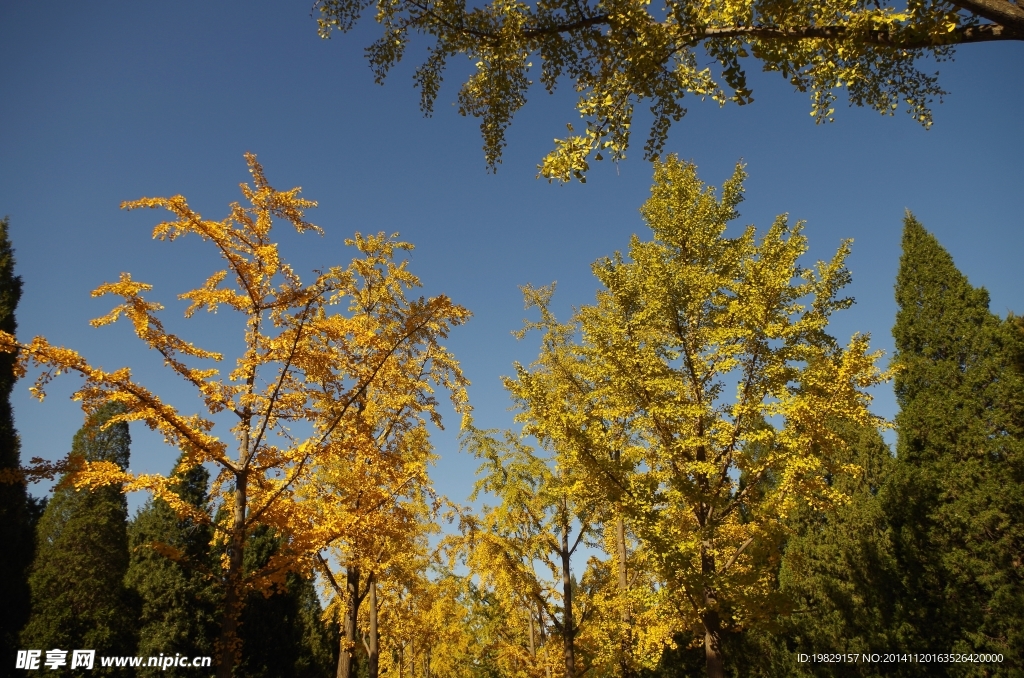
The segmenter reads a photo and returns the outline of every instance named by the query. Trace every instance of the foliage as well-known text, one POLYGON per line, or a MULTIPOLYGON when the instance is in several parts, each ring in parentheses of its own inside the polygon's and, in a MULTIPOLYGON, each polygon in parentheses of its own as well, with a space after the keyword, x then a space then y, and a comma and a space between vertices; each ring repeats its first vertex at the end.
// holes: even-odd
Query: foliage
MULTIPOLYGON (((18 478, 0 478, 0 554, 0 598, 4 603, 0 608, 0 661, 9 661, 18 647, 18 634, 28 618, 30 609, 30 593, 28 583, 28 570, 34 555, 34 507, 27 493, 25 484, 18 478)), ((20 439, 15 428, 10 396, 15 380, 13 368, 16 356, 0 353, 0 472, 14 473, 20 466, 20 439)), ((22 279, 14 274, 14 253, 8 235, 9 221, 6 217, 0 221, 0 330, 14 335, 17 327, 15 312, 21 296, 22 279)))
MULTIPOLYGON (((465 409, 465 381, 453 356, 440 344, 451 328, 464 322, 470 313, 444 296, 409 301, 404 294, 420 282, 396 256, 413 247, 381 233, 345 241, 359 252, 350 265, 317 272, 312 283, 305 286, 270 238, 274 218, 286 220, 300 233, 321 230, 304 219, 304 211, 316 204, 298 197, 299 188, 280 192, 271 187, 254 155, 245 156, 256 187, 240 185, 249 207, 234 203, 224 221, 204 220, 181 196, 143 199, 121 205, 127 209, 164 207, 174 218, 154 227, 153 237, 168 241, 191 234, 216 247, 226 265, 199 287, 178 296, 189 303, 186 318, 203 308, 212 313, 224 307, 241 315, 244 349, 225 380, 215 366, 224 355, 197 347, 165 329, 157 313, 164 307, 142 296, 152 287, 124 273, 118 282, 101 285, 93 295, 116 295, 124 301, 92 324, 101 327, 126 316, 139 339, 162 356, 164 364, 194 388, 205 404, 206 414, 184 415, 134 379, 128 367, 106 372, 70 349, 54 346, 41 337, 21 345, 8 333, 0 333, 0 349, 18 352, 19 375, 35 364, 44 368, 31 390, 41 399, 49 380, 66 371, 84 376, 84 384, 74 395, 90 413, 111 402, 125 407, 116 422, 143 421, 184 454, 179 474, 206 462, 219 468, 210 494, 231 518, 214 524, 216 541, 225 544, 222 629, 218 645, 218 676, 228 678, 239 653, 238 620, 246 593, 283 585, 290 571, 309 571, 313 556, 348 525, 345 517, 326 510, 301 492, 319 463, 350 458, 353 447, 372 457, 360 413, 406 410, 439 423, 434 389, 450 390, 456 410, 465 409), (286 540, 263 567, 246 574, 243 565, 247 534, 263 524, 286 540), (233 415, 232 444, 214 433, 216 415, 233 415)), ((209 519, 171 491, 172 478, 156 474, 132 474, 108 462, 57 465, 72 471, 68 481, 81 488, 123 484, 125 491, 148 490, 185 518, 209 519)), ((36 474, 54 473, 55 468, 40 464, 36 474)))
POLYGON ((490 632, 506 620, 491 616, 484 621, 480 614, 490 612, 469 580, 438 568, 436 563, 425 563, 401 577, 391 576, 383 579, 380 616, 382 627, 380 671, 389 676, 399 676, 447 678, 497 678, 500 674, 496 668, 490 632))
POLYGON ((909 664, 892 667, 870 662, 839 666, 813 666, 795 661, 796 653, 882 653, 912 646, 916 609, 914 600, 903 588, 903 577, 896 560, 890 514, 900 509, 892 503, 891 483, 895 463, 890 450, 874 427, 839 426, 837 431, 847 442, 847 449, 841 453, 843 460, 862 469, 858 475, 837 477, 833 480, 850 499, 830 512, 799 510, 790 519, 792 534, 787 538, 779 574, 779 585, 787 603, 787 612, 768 628, 750 630, 731 640, 737 656, 730 662, 736 675, 780 676, 832 676, 924 675, 931 667, 909 664), (745 660, 758 665, 758 672, 744 672, 745 660))
POLYGON ((435 461, 425 419, 408 401, 392 407, 365 407, 357 410, 353 439, 345 454, 318 463, 317 471, 301 492, 316 502, 321 512, 315 522, 337 527, 316 557, 316 563, 330 589, 329 616, 343 618, 341 644, 345 649, 340 657, 339 678, 356 676, 365 655, 369 678, 376 678, 382 664, 387 667, 395 638, 407 636, 407 629, 392 626, 386 611, 392 608, 388 597, 401 594, 423 575, 428 561, 427 537, 437 531, 436 518, 441 503, 433 490, 427 469, 435 461))
MULTIPOLYGON (((137 654, 141 656, 173 655, 177 653, 192 657, 213 655, 217 627, 216 620, 218 592, 213 570, 215 563, 210 551, 212 529, 208 522, 180 516, 162 499, 156 498, 148 501, 129 524, 130 563, 125 578, 126 585, 135 592, 141 602, 138 630, 139 640, 137 654)), ((203 466, 197 466, 179 476, 171 490, 199 512, 207 512, 209 473, 203 466)), ((167 669, 141 668, 138 675, 185 676, 191 669, 171 667, 167 669)))
MULTIPOLYGON (((244 608, 240 633, 246 650, 235 674, 249 678, 274 678, 292 676, 296 678, 328 678, 334 676, 337 648, 331 636, 335 629, 322 622, 322 610, 312 577, 292 572, 288 574, 282 586, 263 592, 250 592, 244 608)), ((246 570, 257 571, 283 546, 282 539, 262 525, 250 534, 246 555, 246 570)))
POLYGON ((971 286, 936 239, 908 214, 905 220, 902 255, 895 293, 899 309, 893 333, 896 341, 896 395, 899 403, 897 460, 898 478, 895 500, 901 510, 893 513, 898 559, 909 589, 923 604, 918 623, 920 646, 948 648, 958 652, 996 652, 1005 655, 998 675, 1017 675, 1024 667, 1024 570, 1020 567, 1024 545, 1024 376, 1019 370, 1024 343, 1014 320, 1002 320, 990 312, 988 292, 971 286))
POLYGON ((863 425, 878 422, 869 412, 867 388, 884 380, 865 336, 855 335, 846 349, 825 332, 831 314, 853 303, 837 296, 850 277, 844 263, 850 243, 844 242, 833 259, 806 270, 797 262, 808 250, 802 224, 792 226, 781 216, 758 241, 752 225, 732 239, 724 233, 742 197, 742 167, 723 186, 721 200, 697 178, 695 167, 671 157, 655 166, 655 182, 642 214, 654 233, 652 242, 633 237, 628 260, 620 254, 594 263, 594 271, 603 286, 594 305, 580 307, 570 324, 559 324, 549 310, 552 288, 527 289, 528 303, 541 311, 541 321, 527 327, 543 331, 541 355, 529 368, 517 365, 516 379, 506 382, 518 401, 526 431, 557 449, 559 464, 576 469, 581 485, 601 488, 629 511, 633 531, 654 555, 659 579, 677 606, 676 630, 704 640, 711 676, 721 675, 721 633, 756 625, 775 614, 773 576, 788 517, 804 504, 820 510, 843 502, 847 496, 830 478, 858 471, 840 458, 845 442, 834 431, 835 422, 863 425))
MULTIPOLYGON (((128 564, 127 504, 119 486, 76 490, 66 477, 53 494, 38 524, 36 553, 30 577, 32 614, 21 636, 21 647, 40 649, 95 649, 98 655, 132 655, 136 646, 137 601, 123 583, 128 564)), ((117 403, 109 403, 90 414, 74 438, 71 455, 91 463, 110 465, 120 469, 127 469, 130 454, 128 424, 118 419, 123 410, 117 403)))
POLYGON ((366 52, 379 83, 405 54, 414 34, 428 36, 427 56, 414 75, 424 114, 431 114, 449 59, 464 54, 475 67, 458 92, 459 113, 480 118, 486 163, 492 170, 500 161, 506 130, 533 86, 534 62, 538 63, 540 81, 549 93, 564 79, 579 93, 577 108, 586 125, 580 134, 572 126, 539 168, 541 176, 562 181, 584 178, 591 159, 623 160, 629 145, 635 107, 647 102, 654 119, 643 151, 648 159, 661 155, 671 125, 685 116, 684 98, 689 95, 718 102, 750 103, 754 100, 744 72, 752 65, 781 74, 797 91, 811 94, 811 115, 819 122, 832 119, 838 90, 846 89, 850 102, 891 116, 901 106, 925 127, 931 126, 931 102, 944 94, 935 75, 924 71, 923 57, 947 60, 956 44, 1024 38, 1024 9, 1011 0, 934 0, 905 3, 852 0, 735 0, 719 3, 668 0, 653 4, 645 0, 549 0, 533 3, 504 0, 468 4, 463 0, 317 0, 320 36, 351 29, 371 6, 383 33, 366 52))
POLYGON ((466 427, 463 445, 484 462, 471 501, 485 492, 501 501, 494 507, 485 506, 480 516, 464 525, 465 564, 493 599, 493 604, 504 611, 504 632, 497 640, 498 665, 502 675, 538 676, 542 669, 572 678, 589 670, 577 639, 593 614, 591 578, 579 580, 581 548, 594 542, 598 508, 590 494, 579 492, 579 479, 573 475, 573 469, 540 456, 511 431, 498 438, 495 431, 477 429, 470 424, 466 427), (540 642, 548 630, 561 639, 561 648, 540 642))

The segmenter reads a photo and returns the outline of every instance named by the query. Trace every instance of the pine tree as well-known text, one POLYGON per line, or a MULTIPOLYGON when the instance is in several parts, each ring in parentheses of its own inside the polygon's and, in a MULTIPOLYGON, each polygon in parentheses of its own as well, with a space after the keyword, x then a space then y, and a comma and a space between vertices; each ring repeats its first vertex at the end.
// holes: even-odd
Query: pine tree
POLYGON ((919 647, 933 651, 998 652, 1005 658, 986 675, 1020 675, 1024 668, 1024 535, 1024 459, 1021 452, 1024 429, 1024 381, 1020 369, 1024 344, 1015 323, 990 313, 988 291, 971 286, 936 239, 909 213, 905 220, 902 257, 895 291, 899 310, 894 330, 897 373, 895 389, 900 411, 896 420, 899 435, 890 513, 897 555, 909 596, 919 604, 918 618, 906 620, 920 630, 919 647))
MULTIPOLYGON (((212 530, 210 526, 194 520, 180 518, 166 501, 152 498, 137 514, 129 527, 130 562, 124 582, 140 598, 139 639, 137 656, 180 655, 189 656, 212 656, 218 629, 216 588, 213 581, 211 551, 212 530)), ((196 466, 180 477, 175 490, 182 499, 201 510, 206 510, 209 473, 203 466, 196 466)), ((160 668, 141 669, 137 675, 192 676, 195 670, 171 667, 165 670, 160 668)))
MULTIPOLYGON (((40 520, 37 531, 37 547, 30 577, 32 614, 21 636, 21 646, 33 649, 95 649, 97 655, 133 655, 136 646, 134 629, 138 615, 134 599, 124 585, 124 577, 128 566, 127 503, 119 487, 110 486, 91 491, 57 486, 40 520)), ((110 461, 126 469, 129 461, 130 439, 127 423, 118 423, 103 429, 104 423, 117 413, 117 405, 110 404, 89 416, 74 438, 71 454, 92 461, 110 461)))
MULTIPOLYGON (((0 482, 0 550, 0 626, 0 662, 12 667, 19 632, 28 619, 30 598, 27 578, 34 551, 33 507, 23 482, 0 482)), ((9 399, 15 380, 13 368, 16 357, 11 353, 0 353, 0 471, 17 469, 20 465, 20 441, 14 426, 13 414, 9 399)), ((14 335, 16 331, 15 311, 21 295, 22 283, 20 276, 14 276, 15 259, 8 235, 9 220, 5 218, 0 221, 0 330, 14 335)))
MULTIPOLYGON (((218 606, 222 604, 222 591, 216 578, 218 550, 211 548, 212 528, 199 522, 180 518, 166 502, 158 499, 147 502, 129 526, 130 563, 125 582, 141 598, 138 656, 176 655, 212 656, 219 627, 218 606)), ((336 658, 332 653, 331 633, 321 620, 322 610, 313 581, 293 573, 286 576, 283 586, 269 595, 254 593, 248 598, 242 620, 243 657, 235 673, 250 678, 330 677, 336 658)), ((264 567, 282 543, 268 528, 259 528, 250 537, 245 560, 248 572, 264 567)), ((207 510, 209 474, 202 466, 190 470, 177 482, 176 493, 194 507, 207 510)), ((193 676, 195 669, 171 668, 164 670, 158 668, 140 669, 138 676, 193 676)))

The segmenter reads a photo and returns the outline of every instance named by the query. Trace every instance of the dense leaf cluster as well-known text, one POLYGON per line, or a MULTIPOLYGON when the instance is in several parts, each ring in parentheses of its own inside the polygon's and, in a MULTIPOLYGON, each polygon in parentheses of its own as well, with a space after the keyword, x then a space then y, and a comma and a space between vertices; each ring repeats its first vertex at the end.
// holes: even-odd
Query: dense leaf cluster
POLYGON ((752 66, 782 75, 797 91, 811 95, 811 115, 819 122, 832 119, 838 90, 846 90, 852 105, 867 106, 887 116, 902 107, 925 127, 931 126, 931 102, 943 94, 937 75, 926 71, 922 60, 948 58, 956 44, 1024 38, 1024 10, 1012 0, 912 0, 908 3, 855 0, 728 0, 721 2, 689 0, 541 0, 535 3, 498 0, 476 3, 452 0, 317 0, 320 36, 351 29, 365 11, 372 8, 383 34, 366 52, 379 83, 402 58, 415 34, 428 36, 427 55, 414 74, 423 112, 430 115, 450 59, 464 55, 475 67, 458 91, 459 113, 479 118, 485 158, 491 170, 500 162, 507 127, 526 102, 536 76, 549 93, 566 80, 579 95, 577 109, 586 127, 578 133, 572 127, 538 168, 548 180, 584 180, 591 159, 623 159, 630 144, 635 106, 648 105, 653 118, 644 149, 645 158, 660 156, 671 126, 686 114, 685 97, 746 104, 754 100, 745 73, 752 66))

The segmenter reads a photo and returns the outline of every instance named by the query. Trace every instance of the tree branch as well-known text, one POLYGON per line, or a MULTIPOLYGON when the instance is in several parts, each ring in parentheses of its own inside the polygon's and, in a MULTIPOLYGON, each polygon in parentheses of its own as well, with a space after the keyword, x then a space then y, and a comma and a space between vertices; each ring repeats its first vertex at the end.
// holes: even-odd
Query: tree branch
POLYGON ((754 537, 750 537, 741 545, 725 564, 719 572, 720 575, 724 575, 726 571, 730 568, 746 548, 754 541, 754 537))
POLYGON ((951 4, 1003 26, 1015 32, 1024 34, 1024 9, 1006 0, 950 0, 951 4))
MULTIPOLYGON (((678 34, 677 41, 681 44, 694 45, 709 39, 749 38, 791 41, 815 39, 843 40, 850 39, 878 46, 908 49, 918 49, 955 44, 1024 39, 1024 34, 1018 26, 1024 25, 1024 11, 1000 0, 958 0, 954 4, 994 22, 990 24, 960 27, 949 33, 942 42, 929 39, 906 39, 888 30, 855 31, 843 25, 809 26, 785 28, 766 26, 737 26, 692 30, 678 34)), ((612 15, 603 14, 576 21, 527 29, 522 32, 526 39, 535 39, 565 33, 573 33, 593 26, 614 24, 612 15)))

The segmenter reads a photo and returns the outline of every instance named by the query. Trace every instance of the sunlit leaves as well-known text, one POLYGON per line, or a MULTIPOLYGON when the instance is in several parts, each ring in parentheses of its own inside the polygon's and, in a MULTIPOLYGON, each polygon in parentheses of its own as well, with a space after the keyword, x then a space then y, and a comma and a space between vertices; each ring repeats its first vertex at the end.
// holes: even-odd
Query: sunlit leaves
POLYGON ((580 307, 569 323, 558 323, 549 308, 553 288, 525 289, 526 302, 540 313, 540 320, 523 328, 542 332, 540 357, 505 382, 517 400, 526 431, 556 449, 558 463, 623 506, 661 584, 677 602, 676 630, 716 636, 722 628, 747 626, 771 613, 772 567, 787 518, 801 503, 824 509, 846 499, 829 478, 859 470, 837 461, 845 443, 836 433, 837 423, 880 424, 869 411, 869 388, 885 379, 865 336, 855 335, 844 349, 827 331, 830 315, 853 302, 838 295, 851 278, 844 264, 850 245, 844 242, 832 259, 808 268, 800 264, 808 248, 803 226, 781 216, 760 236, 752 226, 730 237, 726 230, 742 198, 744 173, 740 165, 719 192, 699 181, 694 167, 673 157, 656 164, 651 196, 641 211, 654 236, 650 241, 634 237, 627 252, 597 261, 592 268, 602 284, 595 303, 580 307))
MULTIPOLYGON (((226 620, 220 651, 238 651, 231 622, 239 611, 231 607, 242 591, 279 585, 290 570, 310 569, 313 556, 338 537, 338 528, 367 529, 345 516, 359 507, 335 501, 337 487, 316 475, 328 468, 385 468, 380 462, 396 455, 409 463, 391 466, 398 473, 422 478, 429 458, 424 426, 428 420, 440 424, 435 392, 446 389, 457 412, 467 412, 466 384, 457 362, 442 344, 450 329, 465 322, 471 314, 444 296, 410 299, 405 294, 420 284, 403 261, 394 260, 413 247, 386 234, 360 235, 345 242, 358 252, 349 265, 316 272, 311 283, 305 284, 283 259, 271 232, 275 221, 286 221, 299 233, 323 231, 305 219, 305 211, 317 204, 299 197, 299 188, 278 192, 268 182, 254 155, 245 155, 255 185, 240 185, 247 206, 234 203, 223 221, 205 220, 180 196, 124 202, 124 209, 165 208, 175 217, 154 227, 153 238, 170 241, 191 234, 215 246, 227 268, 213 273, 203 285, 178 296, 190 303, 184 316, 226 308, 239 314, 244 348, 225 377, 216 366, 224 356, 193 345, 168 330, 158 316, 164 307, 144 298, 153 288, 127 274, 94 290, 94 296, 114 295, 122 300, 110 313, 92 322, 98 328, 127 317, 139 339, 163 357, 163 363, 193 387, 206 408, 204 414, 185 415, 136 381, 127 367, 110 372, 94 366, 72 349, 54 346, 41 337, 20 345, 10 334, 0 334, 0 349, 18 352, 17 373, 42 367, 31 392, 42 400, 48 381, 64 372, 77 373, 84 381, 74 395, 89 413, 112 401, 125 409, 110 422, 142 421, 185 455, 178 474, 205 462, 220 467, 210 494, 230 518, 215 521, 215 540, 224 545, 226 620), (271 527, 285 541, 266 567, 243 579, 241 553, 247 532, 260 524, 271 527), (236 417, 228 436, 216 429, 214 416, 224 411, 236 417)), ((169 491, 167 477, 138 475, 95 464, 67 464, 76 488, 122 483, 126 490, 149 490, 179 511, 201 520, 169 491)), ((402 485, 399 480, 367 472, 358 482, 388 492, 402 485)), ((40 464, 36 475, 52 473, 54 465, 40 464)))
MULTIPOLYGON (((754 101, 745 71, 752 67, 779 73, 796 91, 810 95, 811 115, 817 122, 832 121, 839 91, 846 90, 850 103, 890 115, 901 107, 925 128, 932 124, 931 103, 944 94, 936 74, 922 68, 921 59, 945 60, 955 44, 1023 38, 1024 11, 1009 0, 972 1, 913 0, 905 6, 859 0, 730 0, 714 3, 685 0, 541 0, 533 4, 511 0, 495 0, 469 5, 463 0, 377 0, 375 17, 384 34, 366 51, 378 82, 400 61, 414 33, 429 36, 426 57, 414 74, 423 112, 430 115, 450 58, 463 54, 473 66, 457 93, 460 114, 478 117, 487 165, 493 170, 500 161, 508 125, 526 102, 537 60, 542 85, 549 92, 566 80, 578 94, 577 109, 586 129, 555 141, 555 147, 539 166, 540 176, 557 181, 583 180, 592 160, 626 158, 635 106, 645 105, 653 116, 643 153, 649 158, 661 156, 670 127, 686 114, 685 99, 745 105, 754 101)), ((372 3, 367 0, 318 0, 320 36, 350 29, 372 3)))

